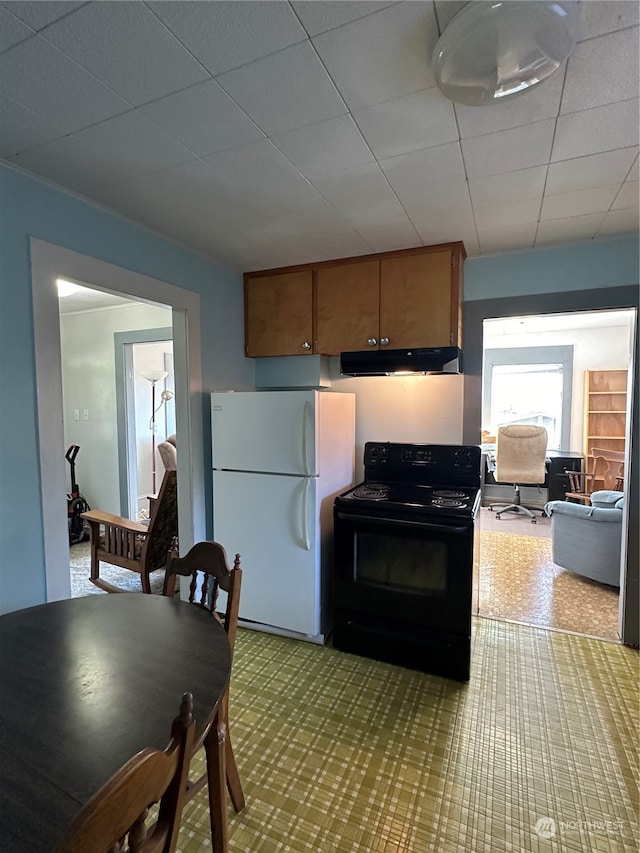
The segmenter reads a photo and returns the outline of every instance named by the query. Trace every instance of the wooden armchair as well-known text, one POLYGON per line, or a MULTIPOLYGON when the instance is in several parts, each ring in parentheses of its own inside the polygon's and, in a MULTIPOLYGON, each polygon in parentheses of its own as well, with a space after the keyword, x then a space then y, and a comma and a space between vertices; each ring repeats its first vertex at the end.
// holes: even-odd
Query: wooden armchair
MULTIPOLYGON (((242 571, 240 564, 240 554, 235 556, 233 568, 229 568, 225 550, 220 544, 213 542, 199 542, 182 559, 172 552, 167 562, 163 595, 174 596, 177 575, 190 577, 189 602, 207 610, 222 624, 228 635, 232 657, 237 629, 242 571), (226 593, 226 606, 223 619, 217 614, 218 594, 221 589, 226 593)), ((204 745, 208 770, 197 780, 188 782, 186 792, 187 803, 206 784, 208 788, 213 853, 220 853, 227 850, 227 827, 224 792, 226 784, 235 812, 241 811, 245 804, 244 796, 230 738, 228 717, 229 693, 228 688, 219 702, 217 712, 210 725, 205 726, 194 746, 194 754, 204 745)))
POLYGON ((173 853, 176 848, 195 727, 192 694, 186 693, 183 698, 179 715, 173 722, 170 742, 165 751, 148 748, 135 755, 94 794, 74 819, 61 842, 56 847, 53 853, 126 853, 173 853), (159 802, 158 819, 152 826, 147 827, 145 821, 149 807, 159 802), (128 847, 124 843, 128 836, 128 847))
POLYGON ((178 533, 177 492, 176 470, 167 470, 165 474, 156 500, 152 501, 151 516, 149 526, 98 510, 92 510, 81 515, 89 523, 91 534, 91 582, 108 592, 119 592, 124 591, 100 577, 100 561, 105 562, 140 574, 143 593, 151 593, 149 576, 152 571, 164 568, 172 542, 178 533))
POLYGON ((584 471, 564 471, 569 479, 569 490, 565 495, 565 500, 589 505, 591 493, 601 489, 623 491, 623 473, 624 453, 594 447, 586 458, 584 471))

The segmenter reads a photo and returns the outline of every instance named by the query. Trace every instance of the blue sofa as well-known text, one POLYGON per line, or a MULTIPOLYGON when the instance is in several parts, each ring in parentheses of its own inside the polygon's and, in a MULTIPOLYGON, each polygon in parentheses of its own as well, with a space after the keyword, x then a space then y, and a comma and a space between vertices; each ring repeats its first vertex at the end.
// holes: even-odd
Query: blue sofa
POLYGON ((553 560, 556 564, 591 579, 616 587, 620 587, 620 568, 624 493, 617 491, 604 490, 593 492, 590 506, 563 501, 551 501, 545 505, 545 513, 551 517, 552 549, 553 560))

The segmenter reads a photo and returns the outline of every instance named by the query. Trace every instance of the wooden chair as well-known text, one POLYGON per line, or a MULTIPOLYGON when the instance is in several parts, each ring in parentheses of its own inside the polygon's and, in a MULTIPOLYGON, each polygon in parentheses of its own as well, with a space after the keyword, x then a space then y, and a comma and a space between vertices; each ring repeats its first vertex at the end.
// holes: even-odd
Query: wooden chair
POLYGON ((71 823, 64 837, 55 848, 54 853, 127 853, 171 853, 175 850, 185 798, 185 788, 193 745, 195 726, 192 695, 186 692, 183 697, 179 715, 173 722, 170 743, 164 751, 150 748, 143 750, 133 757, 94 794, 71 823), (145 822, 149 807, 159 802, 157 820, 148 828, 145 822))
POLYGON ((604 462, 602 472, 603 488, 609 490, 624 491, 624 469, 625 453, 622 451, 611 450, 607 448, 601 448, 593 447, 591 451, 592 456, 601 458, 604 462))
POLYGON ((565 495, 565 500, 589 505, 591 501, 591 494, 598 489, 623 490, 623 481, 622 464, 624 460, 624 453, 606 450, 593 447, 585 460, 585 471, 564 471, 569 479, 569 490, 565 495))
POLYGON ((91 533, 91 582, 108 592, 119 592, 124 591, 100 577, 100 560, 140 574, 143 593, 151 593, 149 575, 153 571, 164 567, 171 544, 178 534, 177 491, 176 470, 167 470, 165 474, 156 500, 151 502, 151 518, 148 526, 119 516, 97 510, 92 510, 81 515, 89 522, 91 533))
MULTIPOLYGON (((194 545, 184 558, 179 558, 174 551, 170 554, 167 562, 163 594, 170 596, 175 594, 176 575, 190 576, 189 602, 206 609, 223 625, 228 635, 232 657, 236 639, 242 572, 239 553, 235 557, 233 568, 229 568, 225 550, 220 544, 213 542, 201 542, 194 545), (226 607, 222 620, 216 609, 220 589, 227 593, 226 607)), ((235 812, 241 811, 245 804, 244 796, 230 738, 228 716, 229 692, 227 688, 218 706, 218 711, 211 725, 204 730, 194 745, 194 753, 204 745, 207 765, 207 771, 197 780, 188 782, 186 792, 187 802, 207 783, 208 787, 213 851, 227 851, 227 828, 224 791, 226 784, 235 812)))

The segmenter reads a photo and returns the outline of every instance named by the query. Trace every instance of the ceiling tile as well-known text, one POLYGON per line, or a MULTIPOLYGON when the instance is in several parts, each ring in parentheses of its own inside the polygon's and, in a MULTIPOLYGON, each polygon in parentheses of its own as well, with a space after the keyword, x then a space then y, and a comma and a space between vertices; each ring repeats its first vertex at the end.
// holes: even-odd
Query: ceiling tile
POLYGON ((600 237, 614 236, 627 233, 637 235, 640 223, 639 220, 638 210, 634 208, 625 208, 610 211, 606 214, 595 236, 600 237))
POLYGON ((539 165, 547 162, 551 148, 555 121, 546 120, 526 126, 461 140, 463 158, 469 179, 482 176, 502 173, 539 165))
POLYGON ((233 149, 202 158, 213 168, 235 186, 276 198, 307 198, 310 190, 317 196, 317 192, 271 141, 266 139, 233 149))
POLYGON ((381 103, 354 113, 354 119, 377 159, 390 157, 458 140, 458 134, 452 103, 443 97, 435 87, 424 91, 381 103))
POLYGON ((276 52, 305 39, 306 33, 288 3, 275 0, 268 2, 221 0, 217 2, 193 2, 189 0, 163 0, 147 4, 213 76, 276 52))
POLYGON ((312 183, 333 208, 350 221, 362 221, 362 217, 374 218, 380 216, 386 219, 390 215, 404 215, 398 200, 377 163, 370 163, 351 169, 314 178, 312 183))
POLYGON ((569 59, 561 107, 561 114, 571 113, 617 101, 623 101, 637 96, 639 85, 638 54, 638 28, 634 27, 577 44, 569 59))
POLYGON ((149 216, 141 211, 151 211, 152 217, 156 220, 161 218, 163 212, 173 215, 174 210, 179 210, 181 214, 188 210, 197 210, 201 217, 205 210, 211 210, 224 199, 225 204, 232 189, 230 184, 202 160, 192 160, 185 163, 146 175, 135 177, 125 183, 112 184, 100 187, 87 193, 93 198, 116 207, 126 201, 130 205, 137 205, 145 221, 149 221, 149 216))
POLYGON ((99 2, 87 4, 73 14, 54 23, 41 35, 69 56, 98 79, 132 104, 137 105, 153 100, 208 78, 206 71, 142 2, 115 3, 99 2))
POLYGON ((402 202, 413 199, 422 200, 431 195, 437 190, 441 198, 443 194, 441 188, 443 184, 452 185, 464 181, 464 172, 459 143, 449 143, 443 145, 380 161, 380 166, 402 202))
POLYGON ((486 205, 506 204, 533 198, 541 198, 544 189, 547 172, 547 166, 539 166, 490 176, 474 178, 469 180, 469 189, 474 208, 486 205))
POLYGON ((552 195, 590 188, 596 185, 605 185, 623 181, 637 156, 637 148, 633 147, 586 156, 551 164, 548 168, 547 182, 545 191, 547 195, 552 195))
POLYGON ((556 118, 561 98, 565 66, 563 65, 549 78, 539 85, 518 96, 497 104, 478 107, 472 107, 456 104, 455 111, 460 129, 460 138, 468 138, 526 125, 549 118, 556 118))
POLYGON ((440 34, 442 33, 453 17, 464 7, 468 5, 468 0, 435 0, 434 4, 438 21, 440 34))
POLYGON ((330 75, 340 90, 349 108, 355 110, 428 88, 435 84, 430 67, 430 57, 438 37, 433 4, 429 2, 400 3, 314 38, 313 42, 330 75))
POLYGON ((372 252, 383 252, 406 248, 413 248, 423 244, 410 220, 404 215, 396 219, 362 224, 354 223, 354 225, 370 247, 372 252))
MULTIPOLYGON (((136 174, 144 174, 185 162, 194 158, 193 153, 186 149, 137 111, 133 110, 78 132, 74 137, 103 156, 111 158, 115 168, 122 168, 136 174)), ((91 186, 98 186, 97 182, 91 186)))
POLYGON ((470 234, 475 235, 476 231, 470 204, 458 203, 444 206, 436 205, 430 214, 423 211, 419 214, 409 211, 410 217, 423 242, 427 245, 431 245, 443 242, 456 241, 465 241, 465 235, 470 234))
POLYGON ((615 197, 620 185, 611 185, 559 194, 546 197, 543 204, 541 215, 541 220, 558 219, 569 217, 575 217, 581 214, 605 213, 609 208, 615 197))
POLYGON ((344 114, 347 108, 309 42, 303 42, 238 69, 219 76, 218 81, 240 107, 247 112, 260 128, 270 136, 344 114))
POLYGON ((28 38, 34 34, 34 30, 21 21, 6 9, 0 6, 0 53, 28 38))
POLYGON ((579 40, 588 39, 630 26, 637 25, 640 21, 640 4, 626 0, 606 0, 606 2, 596 2, 590 1, 581 3, 581 20, 579 40))
POLYGON ((331 2, 324 0, 305 0, 305 2, 292 2, 291 4, 308 34, 312 36, 328 31, 387 7, 393 5, 393 2, 370 2, 366 0, 359 0, 359 2, 342 2, 338 0, 331 2))
POLYGON ((637 210, 639 206, 639 184, 638 180, 628 180, 623 183, 612 205, 612 210, 632 208, 637 210))
POLYGON ((638 123, 638 98, 558 117, 551 159, 554 162, 570 159, 581 156, 634 146, 638 145, 639 138, 638 123))
POLYGON ((198 155, 207 155, 264 138, 264 134, 256 125, 233 101, 215 81, 209 80, 141 107, 139 111, 162 128, 175 139, 198 155))
POLYGON ((627 179, 632 180, 636 180, 640 177, 639 164, 639 158, 636 156, 635 162, 630 170, 629 174, 627 175, 627 179))
POLYGON ((53 121, 68 133, 130 109, 130 105, 114 93, 58 50, 39 36, 34 36, 0 56, 0 92, 34 112, 53 121))
POLYGON ((547 245, 588 240, 592 239, 599 227, 605 214, 601 213, 577 216, 558 219, 551 219, 539 222, 535 243, 536 247, 547 245))
POLYGON ((274 137, 273 142, 282 152, 307 178, 311 179, 316 176, 329 174, 370 162, 373 158, 360 133, 350 116, 342 116, 321 122, 308 127, 299 128, 274 137))
POLYGON ((492 229, 478 227, 479 242, 482 253, 493 253, 517 249, 525 249, 534 247, 537 224, 536 222, 523 223, 523 224, 492 229))
POLYGON ((474 208, 475 220, 482 222, 483 228, 491 230, 512 225, 516 225, 538 221, 541 203, 541 197, 508 203, 502 203, 498 205, 488 205, 474 208))
POLYGON ((116 168, 112 161, 93 150, 71 135, 45 144, 10 158, 10 162, 75 191, 81 192, 98 184, 134 176, 132 172, 121 166, 116 168))
POLYGON ((86 1, 76 2, 69 0, 30 0, 26 2, 22 0, 8 0, 1 4, 30 26, 37 31, 63 16, 68 14, 84 5, 86 1))
POLYGON ((53 123, 39 116, 0 94, 0 156, 9 157, 25 150, 45 143, 65 135, 63 131, 53 123))

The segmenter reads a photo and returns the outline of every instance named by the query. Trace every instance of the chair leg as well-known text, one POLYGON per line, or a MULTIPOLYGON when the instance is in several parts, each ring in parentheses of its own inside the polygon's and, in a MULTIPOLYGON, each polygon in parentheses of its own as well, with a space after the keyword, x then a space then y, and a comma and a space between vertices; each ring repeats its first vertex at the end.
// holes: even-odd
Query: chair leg
POLYGON ((226 745, 227 735, 225 723, 221 720, 219 714, 216 718, 204 742, 206 758, 212 846, 213 853, 228 853, 228 836, 225 800, 226 758, 226 745))
POLYGON ((229 731, 227 726, 226 743, 225 741, 226 779, 227 788, 235 811, 239 812, 245 807, 245 801, 241 783, 234 755, 229 731))

